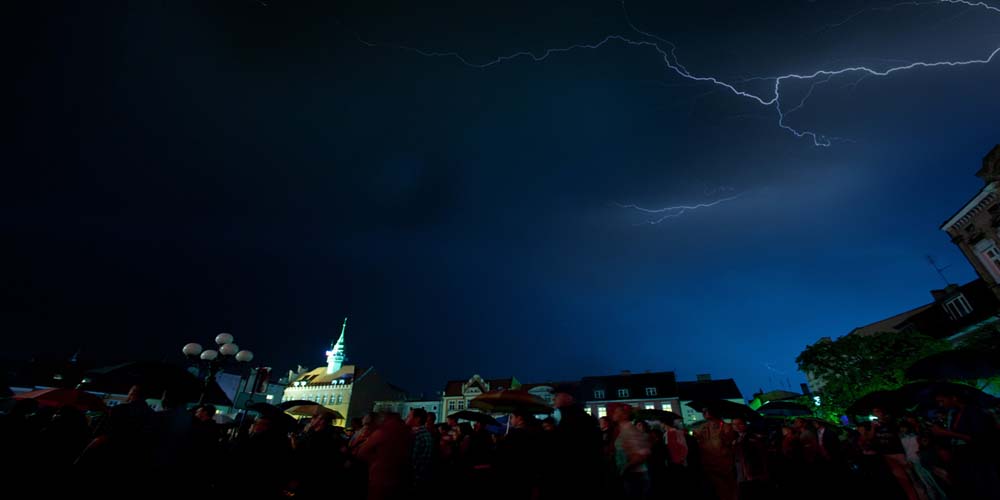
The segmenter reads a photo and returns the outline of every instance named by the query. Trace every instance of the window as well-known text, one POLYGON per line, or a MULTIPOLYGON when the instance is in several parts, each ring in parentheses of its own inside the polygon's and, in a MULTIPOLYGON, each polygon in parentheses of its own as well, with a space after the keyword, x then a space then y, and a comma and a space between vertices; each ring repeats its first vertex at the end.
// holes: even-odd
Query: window
POLYGON ((343 396, 342 394, 338 394, 337 397, 336 404, 342 404, 343 402, 343 396))
POLYGON ((598 406, 597 410, 597 414, 598 418, 606 417, 607 415, 607 408, 604 406, 598 406))
POLYGON ((605 397, 605 391, 603 390, 594 390, 594 398, 597 399, 604 399, 605 397))
POLYGON ((617 393, 618 397, 625 397, 625 398, 629 397, 629 389, 618 389, 617 393))
POLYGON ((325 395, 320 398, 320 404, 324 405, 327 404, 327 396, 325 395))
POLYGON ((668 403, 662 403, 660 408, 664 411, 671 411, 673 410, 672 403, 666 402, 668 403))
POLYGON ((651 410, 655 409, 655 403, 645 403, 644 408, 644 409, 651 410))
POLYGON ((952 320, 957 320, 972 313, 972 308, 965 297, 962 294, 950 300, 944 304, 945 309, 948 313, 952 320))
POLYGON ((465 407, 465 401, 463 400, 461 400, 457 402, 457 409, 459 410, 463 410, 465 407))
POLYGON ((448 401, 448 410, 450 411, 454 411, 456 408, 456 401, 452 400, 450 401, 448 401))
POLYGON ((1000 279, 1000 250, 991 241, 985 240, 983 241, 988 241, 983 249, 983 245, 977 245, 976 248, 980 253, 980 259, 988 270, 994 279, 1000 279))
POLYGON ((657 395, 657 391, 655 387, 647 387, 646 389, 645 387, 645 392, 646 396, 655 396, 657 395))

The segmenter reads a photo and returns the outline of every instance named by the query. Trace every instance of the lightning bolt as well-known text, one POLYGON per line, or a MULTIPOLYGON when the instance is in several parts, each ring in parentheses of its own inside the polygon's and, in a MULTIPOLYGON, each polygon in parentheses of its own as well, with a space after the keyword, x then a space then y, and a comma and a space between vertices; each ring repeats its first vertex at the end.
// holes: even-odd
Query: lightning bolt
POLYGON ((966 0, 931 0, 927 1, 913 1, 901 2, 886 6, 865 8, 853 14, 840 22, 832 24, 826 26, 826 29, 833 29, 844 25, 856 18, 866 13, 875 11, 886 12, 894 10, 901 7, 916 7, 929 5, 958 4, 965 5, 969 7, 977 7, 1000 13, 1000 8, 992 6, 983 2, 974 2, 966 0))
POLYGON ((658 224, 668 219, 679 217, 689 212, 700 209, 709 208, 739 198, 742 194, 721 198, 711 202, 691 205, 685 205, 671 206, 659 208, 649 208, 634 204, 627 204, 615 203, 619 208, 635 210, 639 212, 658 216, 634 225, 653 225, 658 224))
MULTIPOLYGON (((535 62, 542 62, 554 55, 580 50, 596 50, 615 42, 631 47, 643 47, 652 49, 658 53, 665 67, 678 76, 688 80, 712 85, 765 107, 774 107, 778 117, 777 125, 798 138, 809 138, 816 147, 830 147, 833 142, 841 139, 809 130, 801 130, 785 123, 787 114, 802 107, 815 88, 816 84, 811 85, 803 100, 789 111, 782 111, 782 84, 815 80, 824 76, 823 83, 834 77, 850 74, 861 74, 863 79, 869 77, 887 77, 896 73, 919 69, 948 68, 990 64, 1000 52, 999 46, 983 57, 961 60, 920 61, 879 69, 861 65, 766 77, 757 77, 731 83, 715 76, 696 74, 688 70, 677 58, 677 45, 655 34, 642 30, 633 23, 622 0, 621 4, 626 22, 633 31, 645 39, 636 39, 616 34, 608 35, 596 42, 575 44, 564 47, 548 48, 541 52, 521 51, 480 63, 472 62, 457 52, 438 52, 400 45, 383 44, 370 42, 355 34, 358 41, 369 47, 386 47, 410 52, 431 58, 451 58, 468 67, 482 70, 517 59, 527 58, 535 62), (740 82, 761 81, 773 81, 772 91, 766 96, 736 87, 740 82)), ((927 1, 902 2, 888 7, 866 9, 835 25, 841 25, 863 13, 872 10, 889 10, 903 6, 915 6, 937 4, 960 4, 1000 13, 1000 9, 984 2, 974 2, 970 0, 935 0, 927 1)))

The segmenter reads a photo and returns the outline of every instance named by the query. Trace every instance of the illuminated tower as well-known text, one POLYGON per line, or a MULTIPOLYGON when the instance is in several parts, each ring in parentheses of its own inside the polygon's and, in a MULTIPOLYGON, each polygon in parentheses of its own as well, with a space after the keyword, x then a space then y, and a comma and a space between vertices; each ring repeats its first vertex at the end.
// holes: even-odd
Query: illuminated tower
POLYGON ((345 334, 347 319, 345 316, 340 336, 336 343, 331 343, 331 350, 326 352, 327 360, 327 374, 332 374, 341 369, 342 366, 345 359, 345 334))

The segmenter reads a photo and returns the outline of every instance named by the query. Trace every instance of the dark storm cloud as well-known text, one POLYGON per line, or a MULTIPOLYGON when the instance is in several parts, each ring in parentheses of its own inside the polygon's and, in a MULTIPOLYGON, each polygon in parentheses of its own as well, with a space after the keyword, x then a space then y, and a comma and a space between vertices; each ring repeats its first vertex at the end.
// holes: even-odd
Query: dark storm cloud
MULTIPOLYGON (((736 377, 745 389, 784 384, 774 373, 794 374, 793 359, 805 344, 923 303, 938 279, 922 259, 929 252, 954 267, 953 280, 970 279, 972 273, 936 225, 974 192, 979 158, 995 143, 997 65, 917 71, 885 78, 838 77, 816 87, 807 104, 787 118, 792 126, 848 139, 823 149, 778 128, 775 110, 666 71, 654 50, 617 44, 560 54, 541 63, 521 59, 481 70, 407 51, 365 45, 357 39, 449 52, 483 63, 504 54, 594 41, 629 30, 617 2, 438 6, 425 3, 235 1, 183 4, 20 5, 12 20, 16 127, 2 185, 5 279, 2 322, 11 355, 72 352, 77 346, 114 357, 171 357, 183 343, 227 330, 277 368, 318 363, 342 316, 351 315, 347 354, 423 391, 472 372, 530 380, 637 369, 677 369, 683 378, 704 372, 736 377), (657 207, 709 202, 731 193, 740 198, 652 226, 615 202, 657 207)), ((633 22, 676 43, 680 59, 692 72, 734 79, 863 63, 880 67, 893 61, 976 56, 1000 43, 994 28, 1000 17, 977 11, 949 20, 954 11, 939 6, 866 14, 833 29, 863 4, 791 1, 762 9, 745 1, 723 6, 628 3, 633 22)), ((786 87, 789 110, 810 86, 792 82, 786 87)), ((766 93, 767 84, 746 83, 749 90, 766 93)))

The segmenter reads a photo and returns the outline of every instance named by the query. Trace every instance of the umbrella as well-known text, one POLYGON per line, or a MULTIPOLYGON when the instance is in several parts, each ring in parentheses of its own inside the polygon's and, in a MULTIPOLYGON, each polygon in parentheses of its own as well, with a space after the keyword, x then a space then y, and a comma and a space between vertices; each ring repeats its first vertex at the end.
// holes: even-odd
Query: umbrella
POLYGON ((640 409, 635 412, 635 418, 643 420, 653 420, 668 423, 672 423, 677 420, 682 418, 681 416, 671 411, 651 409, 640 409))
POLYGON ((802 394, 797 393, 789 391, 781 390, 768 391, 770 392, 760 394, 758 397, 761 401, 768 402, 773 401, 777 401, 802 397, 802 394))
POLYGON ((524 390, 509 389, 492 391, 480 395, 469 402, 470 407, 489 412, 500 413, 513 413, 520 412, 536 414, 545 413, 552 413, 553 409, 549 406, 545 400, 524 390))
POLYGON ((875 407, 884 409, 892 413, 899 413, 897 412, 912 405, 911 398, 899 391, 893 390, 879 390, 870 393, 863 396, 850 405, 844 412, 848 415, 869 415, 875 407))
POLYGON ((289 415, 285 413, 282 409, 277 406, 262 402, 258 402, 248 406, 247 410, 256 412, 261 415, 261 417, 269 419, 279 425, 289 429, 294 428, 295 424, 295 420, 289 415))
POLYGON ((462 410, 448 416, 448 418, 454 418, 462 420, 467 420, 482 423, 486 425, 499 425, 498 420, 484 413, 466 410, 462 410))
POLYGON ((721 399, 702 399, 688 402, 687 406, 700 412, 707 409, 717 416, 723 418, 742 418, 752 420, 761 418, 759 414, 749 407, 743 404, 721 399))
POLYGON ((309 404, 304 404, 292 406, 283 410, 287 413, 292 415, 312 417, 319 413, 329 413, 334 419, 344 419, 343 415, 337 411, 314 402, 309 402, 309 404))
POLYGON ((318 403, 308 400, 290 400, 284 401, 276 406, 282 410, 286 410, 290 408, 295 406, 306 405, 313 405, 318 403))
POLYGON ((812 412, 806 405, 788 401, 772 401, 758 408, 758 412, 766 416, 784 416, 788 417, 811 416, 812 412))
POLYGON ((951 379, 962 380, 971 380, 987 378, 1000 374, 1000 362, 995 354, 981 350, 958 349, 938 353, 924 358, 912 364, 905 372, 906 378, 910 380, 947 380, 951 379))
POLYGON ((161 362, 132 362, 88 371, 87 376, 92 380, 85 387, 90 390, 113 393, 126 394, 134 384, 140 387, 143 397, 160 398, 165 392, 177 400, 187 402, 198 401, 204 390, 205 396, 203 403, 221 406, 229 406, 233 404, 216 382, 212 382, 206 387, 205 382, 180 366, 161 362))
POLYGON ((986 407, 996 404, 998 399, 970 385, 944 382, 913 382, 902 387, 897 391, 912 404, 917 404, 924 408, 937 408, 936 395, 941 391, 945 391, 959 395, 962 399, 971 404, 986 407))
POLYGON ((73 389, 54 388, 33 391, 20 394, 15 396, 15 399, 33 399, 41 406, 49 406, 53 407, 68 406, 74 407, 82 411, 105 411, 108 409, 100 397, 81 390, 73 389))

